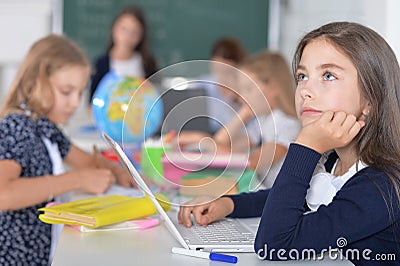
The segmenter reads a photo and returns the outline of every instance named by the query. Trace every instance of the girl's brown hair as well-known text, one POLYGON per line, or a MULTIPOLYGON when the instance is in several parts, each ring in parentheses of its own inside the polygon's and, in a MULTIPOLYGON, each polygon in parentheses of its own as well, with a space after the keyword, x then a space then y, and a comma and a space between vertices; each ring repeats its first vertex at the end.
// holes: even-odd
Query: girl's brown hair
MULTIPOLYGON (((142 37, 138 45, 133 50, 137 52, 142 56, 142 60, 143 68, 145 73, 145 77, 147 78, 154 74, 158 69, 157 64, 151 52, 150 48, 150 44, 148 35, 147 24, 144 13, 143 13, 142 9, 137 6, 126 6, 118 13, 114 20, 112 24, 112 28, 113 28, 118 19, 126 15, 133 17, 141 24, 142 30, 142 37)), ((111 31, 107 48, 108 53, 113 47, 114 43, 112 36, 112 33, 111 31)))
POLYGON ((231 61, 237 64, 244 60, 247 55, 247 53, 243 46, 241 45, 239 41, 233 38, 231 38, 225 37, 220 39, 213 45, 211 53, 211 56, 217 56, 231 61))
POLYGON ((240 64, 240 68, 244 68, 257 76, 261 80, 265 82, 273 82, 277 86, 279 91, 278 102, 279 108, 287 114, 296 117, 295 102, 294 97, 295 99, 294 80, 289 65, 283 56, 279 53, 265 50, 247 58, 240 64))
POLYGON ((399 172, 400 166, 400 143, 399 139, 400 133, 400 70, 398 62, 394 53, 390 47, 380 35, 371 29, 356 23, 346 22, 335 22, 323 26, 312 31, 303 37, 296 50, 293 62, 293 71, 296 73, 303 51, 307 44, 317 39, 322 39, 328 41, 351 60, 357 71, 359 88, 362 97, 370 103, 370 110, 366 119, 366 123, 354 140, 356 152, 361 161, 373 168, 386 172, 394 186, 398 199, 400 200, 399 172))
POLYGON ((77 65, 90 68, 90 63, 85 55, 79 47, 71 40, 63 36, 53 34, 39 40, 32 45, 24 59, 12 84, 7 97, 2 107, 0 115, 3 116, 13 112, 20 111, 22 106, 31 111, 36 115, 46 115, 54 103, 54 96, 49 81, 49 77, 58 70, 64 67, 77 65))

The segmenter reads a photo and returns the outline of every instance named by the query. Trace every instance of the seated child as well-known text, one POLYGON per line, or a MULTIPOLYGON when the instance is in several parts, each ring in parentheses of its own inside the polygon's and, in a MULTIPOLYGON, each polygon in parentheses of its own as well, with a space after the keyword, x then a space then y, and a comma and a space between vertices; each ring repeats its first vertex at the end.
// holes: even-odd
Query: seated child
POLYGON ((228 122, 233 116, 235 111, 239 109, 241 105, 236 94, 231 90, 229 88, 234 81, 235 83, 234 69, 246 58, 247 53, 239 41, 234 38, 226 38, 228 37, 219 39, 215 42, 212 48, 210 61, 211 59, 210 67, 211 75, 204 84, 207 96, 210 98, 207 104, 208 106, 210 119, 209 120, 211 132, 214 133, 218 131, 222 125, 228 122))
POLYGON ((57 196, 73 190, 82 190, 89 193, 100 194, 104 192, 116 181, 125 186, 130 186, 133 181, 128 172, 117 164, 96 155, 88 154, 71 143, 71 142, 56 125, 66 123, 80 104, 82 94, 87 85, 90 71, 90 65, 86 57, 78 46, 66 37, 54 35, 50 35, 39 40, 31 47, 22 63, 1 110, 0 133, 0 237, 2 243, 0 247, 0 264, 35 265, 49 265, 51 240, 51 225, 43 223, 38 219, 38 209, 43 207, 57 196), (65 172, 63 163, 71 166, 73 170, 65 172))
POLYGON ((237 76, 237 83, 233 89, 243 104, 236 114, 228 123, 212 136, 197 132, 183 132, 178 135, 177 142, 181 147, 195 143, 202 143, 201 149, 212 150, 214 146, 218 152, 250 152, 250 167, 256 171, 262 180, 265 187, 271 187, 280 168, 290 143, 294 141, 300 129, 300 124, 295 116, 294 99, 294 84, 290 69, 282 55, 269 51, 263 51, 246 59, 240 64, 237 76))

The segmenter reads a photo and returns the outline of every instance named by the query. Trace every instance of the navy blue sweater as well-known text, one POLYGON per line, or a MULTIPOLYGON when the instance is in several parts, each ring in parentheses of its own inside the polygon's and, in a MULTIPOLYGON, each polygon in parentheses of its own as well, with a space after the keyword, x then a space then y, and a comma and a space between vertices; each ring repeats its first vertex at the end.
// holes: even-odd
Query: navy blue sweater
POLYGON ((94 67, 94 72, 91 76, 91 80, 89 96, 88 101, 89 99, 89 105, 95 92, 95 91, 101 80, 109 71, 110 69, 110 58, 108 54, 105 54, 97 59, 95 62, 94 67))
MULTIPOLYGON (((89 95, 88 101, 90 106, 92 98, 101 80, 110 70, 110 57, 109 52, 95 59, 94 67, 94 71, 91 76, 90 90, 89 95)), ((145 77, 148 78, 152 75, 158 70, 156 62, 153 56, 149 55, 144 59, 143 65, 143 69, 145 73, 145 77)), ((159 78, 153 77, 151 81, 154 82, 160 82, 159 78)))
POLYGON ((255 242, 255 250, 262 258, 270 260, 282 260, 298 258, 302 259, 301 252, 311 249, 319 256, 322 252, 330 249, 339 248, 355 265, 377 265, 381 263, 385 265, 400 265, 400 241, 399 205, 393 186, 384 172, 367 167, 355 174, 338 192, 329 206, 321 205, 316 212, 306 214, 305 198, 314 169, 322 154, 298 144, 291 144, 283 166, 272 188, 267 190, 230 196, 233 200, 235 208, 230 217, 253 217, 262 215, 255 242), (277 252, 279 249, 283 250, 278 256, 277 252), (391 260, 377 261, 384 258, 391 260), (299 257, 293 249, 299 252, 299 257))

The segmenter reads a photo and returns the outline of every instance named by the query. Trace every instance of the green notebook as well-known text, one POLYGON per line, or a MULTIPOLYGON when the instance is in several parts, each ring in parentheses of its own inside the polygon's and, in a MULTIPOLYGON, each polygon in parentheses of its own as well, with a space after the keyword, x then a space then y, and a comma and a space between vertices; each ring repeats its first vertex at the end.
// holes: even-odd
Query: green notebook
POLYGON ((249 192, 255 185, 258 181, 258 176, 254 171, 250 169, 245 169, 243 172, 243 169, 206 169, 204 170, 196 171, 182 176, 182 179, 187 180, 192 179, 196 179, 207 178, 213 176, 215 177, 220 176, 223 178, 236 178, 237 180, 238 193, 249 192))

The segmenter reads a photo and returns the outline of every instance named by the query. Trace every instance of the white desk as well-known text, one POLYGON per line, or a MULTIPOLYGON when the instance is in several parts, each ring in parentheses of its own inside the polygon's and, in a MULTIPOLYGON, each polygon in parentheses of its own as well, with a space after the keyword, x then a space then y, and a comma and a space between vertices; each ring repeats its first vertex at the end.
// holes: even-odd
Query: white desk
POLYGON ((81 233, 65 226, 60 238, 52 265, 54 266, 73 265, 110 265, 114 266, 131 265, 178 265, 212 265, 216 266, 241 265, 312 265, 353 265, 348 261, 334 261, 327 259, 320 261, 296 261, 280 262, 260 261, 254 253, 236 253, 238 260, 238 264, 231 264, 173 254, 170 249, 174 246, 180 247, 179 243, 175 240, 164 225, 160 224, 159 226, 142 231, 138 230, 130 230, 106 232, 95 232, 81 233))

